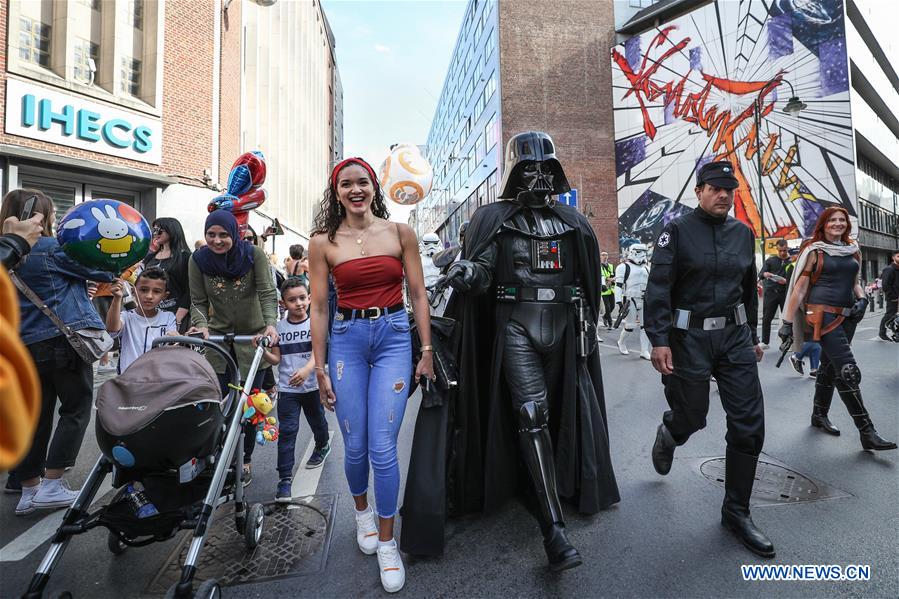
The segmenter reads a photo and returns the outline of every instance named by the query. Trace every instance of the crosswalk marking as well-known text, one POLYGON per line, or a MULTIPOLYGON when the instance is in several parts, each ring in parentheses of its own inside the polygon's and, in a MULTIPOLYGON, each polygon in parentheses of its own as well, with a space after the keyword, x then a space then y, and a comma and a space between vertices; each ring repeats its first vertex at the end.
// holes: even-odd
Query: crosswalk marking
MULTIPOLYGON (((0 550, 0 562, 9 562, 18 561, 26 557, 46 541, 50 539, 60 526, 65 510, 59 509, 44 517, 1 549, 0 550)), ((103 482, 95 498, 94 503, 103 498, 112 488, 109 476, 103 482)))
MULTIPOLYGON (((306 469, 305 465, 314 450, 315 443, 314 436, 309 442, 299 463, 299 467, 292 483, 291 490, 292 497, 301 497, 315 494, 325 465, 318 468, 310 470, 306 469)), ((329 429, 329 443, 333 438, 334 432, 329 429)))

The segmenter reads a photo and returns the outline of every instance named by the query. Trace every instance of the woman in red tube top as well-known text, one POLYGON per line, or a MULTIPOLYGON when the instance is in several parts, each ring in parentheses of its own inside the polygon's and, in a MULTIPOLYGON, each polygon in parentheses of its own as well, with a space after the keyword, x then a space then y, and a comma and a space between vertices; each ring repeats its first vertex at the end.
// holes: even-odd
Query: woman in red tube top
POLYGON ((377 554, 382 585, 390 593, 402 589, 406 575, 393 533, 400 479, 396 445, 408 396, 412 350, 409 320, 402 301, 402 286, 405 275, 422 346, 414 376, 434 379, 428 305, 416 235, 408 225, 389 222, 384 197, 372 167, 360 158, 349 158, 334 166, 309 248, 310 281, 312 292, 311 326, 313 354, 316 368, 321 400, 327 409, 335 411, 345 443, 345 472, 356 509, 357 542, 363 554, 377 554), (328 275, 332 274, 338 295, 337 309, 328 341, 328 275), (373 472, 377 522, 368 501, 369 467, 373 472))

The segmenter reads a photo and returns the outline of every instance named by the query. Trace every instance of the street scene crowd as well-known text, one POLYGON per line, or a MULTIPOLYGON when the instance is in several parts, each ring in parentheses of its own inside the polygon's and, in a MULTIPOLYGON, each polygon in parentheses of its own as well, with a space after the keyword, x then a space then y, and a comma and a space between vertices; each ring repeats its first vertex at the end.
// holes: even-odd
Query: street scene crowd
MULTIPOLYGON (((501 201, 477 211, 448 259, 435 260, 439 246, 420 244, 411 228, 388 220, 387 204, 375 171, 361 158, 348 158, 334 167, 309 247, 294 244, 282 266, 228 209, 213 210, 207 218, 202 240, 191 253, 179 220, 163 217, 153 220, 147 255, 121 272, 107 271, 61 246, 55 233, 63 230, 50 197, 34 189, 16 189, 4 196, 1 209, 4 311, 3 468, 9 470, 5 490, 20 494, 15 515, 71 507, 78 497, 64 475, 76 462, 94 402, 94 372, 112 369, 125 379, 162 336, 250 336, 253 342, 233 347, 241 394, 266 418, 244 417, 240 485, 252 484, 254 468, 276 468, 279 483, 270 491, 275 502, 289 502, 296 468, 321 468, 331 451, 324 410, 336 411, 345 447, 344 468, 356 515, 356 539, 362 554, 377 554, 384 590, 395 593, 406 583, 401 552, 440 555, 444 517, 495 509, 522 487, 530 489, 551 570, 577 567, 583 560, 566 535, 560 499, 590 514, 620 501, 608 445, 604 398, 616 384, 603 385, 596 342, 616 333, 619 352, 628 355, 627 334, 638 332, 641 355, 662 375, 668 406, 652 449, 652 464, 661 476, 671 470, 675 449, 705 425, 711 380, 718 385, 727 416, 727 480, 721 523, 756 555, 774 557, 774 544, 751 522, 749 498, 764 437, 764 413, 757 363, 772 343, 771 322, 780 311, 779 349, 799 375, 816 377, 811 424, 829 434, 841 434, 828 417, 835 389, 850 412, 865 450, 896 450, 896 444, 879 436, 861 398, 861 371, 850 349, 855 323, 865 316, 875 290, 886 297, 878 336, 896 351, 899 250, 876 283, 864 290, 858 279, 857 249, 845 209, 829 207, 820 214, 813 237, 792 248, 783 240, 758 272, 750 229, 729 216, 735 184, 729 162, 710 162, 696 173, 697 209, 667 225, 650 253, 642 243, 627 248, 619 264, 612 264, 581 215, 552 201, 568 186, 548 135, 530 131, 510 139, 501 201), (397 440, 410 390, 421 385, 423 399, 402 503, 397 440), (301 412, 314 433, 314 452, 298 466, 296 444, 301 412), (450 417, 469 437, 436 442, 451 397, 455 407, 450 417), (277 443, 277 464, 253 464, 254 446, 267 440, 277 443), (116 342, 86 353, 78 334, 105 332, 116 342), (446 310, 432 315, 433 297, 450 296, 446 310), (401 545, 393 536, 398 513, 405 521, 401 545), (453 453, 460 455, 433 471, 430 465, 453 453), (449 336, 440 328, 445 320, 458 327, 449 336), (369 473, 373 474, 374 508, 369 501, 369 473), (578 457, 569 464, 553 451, 578 457), (443 507, 433 510, 435 487, 443 507), (757 332, 760 295, 762 330, 757 332)), ((123 496, 137 518, 158 517, 164 501, 135 478, 124 485, 123 496)), ((206 352, 223 396, 234 386, 224 359, 206 352)), ((120 446, 109 456, 121 469, 133 466, 134 457, 120 446)))

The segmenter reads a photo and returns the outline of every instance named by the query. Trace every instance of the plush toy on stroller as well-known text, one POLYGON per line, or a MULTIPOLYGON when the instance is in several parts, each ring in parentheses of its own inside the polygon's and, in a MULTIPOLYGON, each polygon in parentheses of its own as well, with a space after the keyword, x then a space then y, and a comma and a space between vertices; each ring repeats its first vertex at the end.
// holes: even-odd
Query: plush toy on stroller
MULTIPOLYGON (((242 478, 244 406, 238 369, 232 356, 220 343, 250 343, 254 337, 227 335, 204 340, 186 337, 162 337, 153 342, 154 349, 137 359, 124 374, 105 383, 97 394, 96 436, 102 453, 55 535, 24 596, 40 597, 57 562, 72 537, 99 526, 108 528, 108 548, 117 555, 130 546, 140 546, 169 539, 182 529, 194 530, 179 582, 170 587, 166 597, 217 597, 220 588, 215 580, 204 581, 194 593, 193 582, 200 553, 217 507, 234 500, 236 529, 243 533, 247 549, 255 548, 261 536, 264 517, 263 504, 248 505, 244 500, 242 478), (208 361, 195 348, 218 353, 225 361, 230 390, 223 398, 220 383, 208 361), (118 491, 108 504, 93 510, 89 509, 105 477, 110 474, 118 491)), ((267 342, 263 337, 245 379, 253 381, 267 342)))

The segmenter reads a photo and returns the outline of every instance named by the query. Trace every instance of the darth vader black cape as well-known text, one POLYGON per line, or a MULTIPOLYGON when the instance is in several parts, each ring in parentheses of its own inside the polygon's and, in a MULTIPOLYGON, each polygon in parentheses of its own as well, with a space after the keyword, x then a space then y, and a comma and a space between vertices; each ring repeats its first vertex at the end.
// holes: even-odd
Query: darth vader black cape
MULTIPOLYGON (((414 555, 442 555, 445 517, 495 511, 520 490, 528 487, 526 470, 519 463, 517 422, 500 368, 504 348, 502 340, 512 305, 496 302, 491 290, 481 295, 453 293, 445 315, 458 321, 452 345, 459 365, 459 386, 443 395, 442 400, 424 402, 418 413, 402 510, 401 550, 414 555)), ((593 514, 620 501, 610 456, 608 430, 599 353, 596 349, 585 360, 576 356, 577 321, 572 309, 564 342, 565 362, 561 399, 550 406, 550 429, 552 435, 559 495, 585 514, 593 514)), ((558 217, 578 232, 576 243, 581 282, 592 315, 598 314, 600 269, 598 242, 586 219, 572 207, 556 204, 552 207, 558 217)), ((475 257, 492 241, 504 222, 522 208, 517 202, 501 201, 477 209, 466 232, 463 258, 475 257)))

